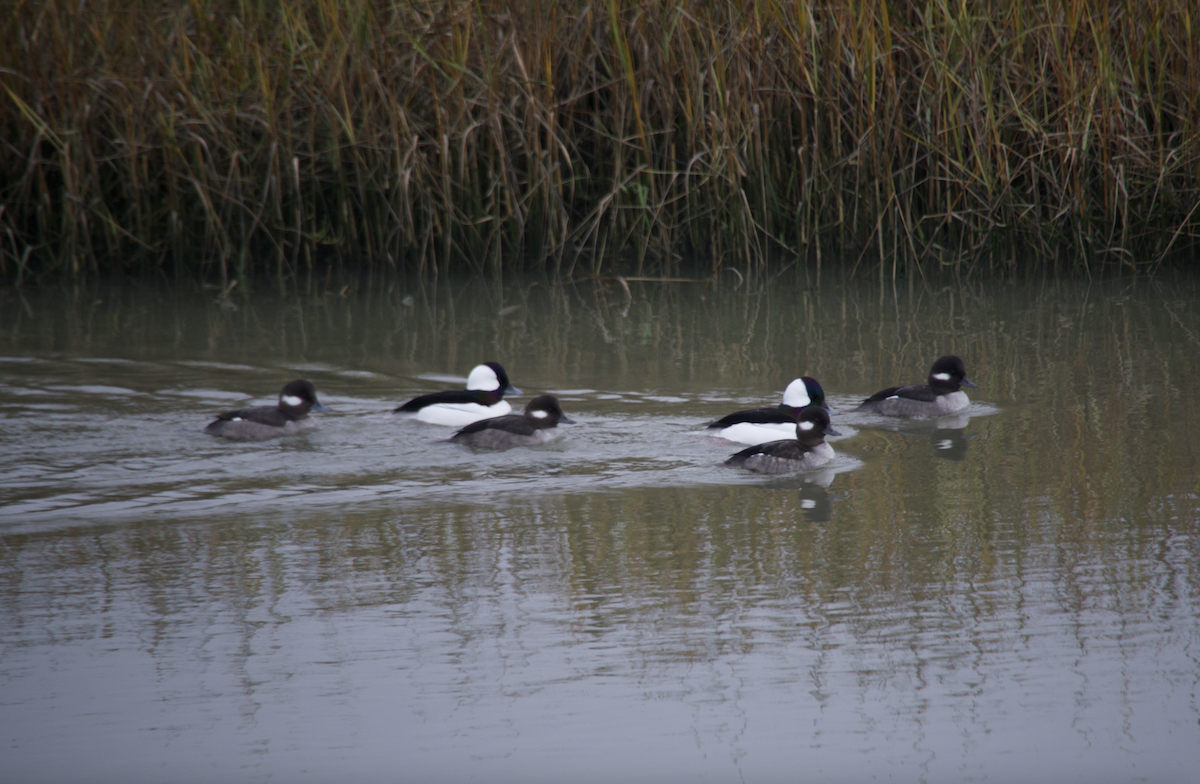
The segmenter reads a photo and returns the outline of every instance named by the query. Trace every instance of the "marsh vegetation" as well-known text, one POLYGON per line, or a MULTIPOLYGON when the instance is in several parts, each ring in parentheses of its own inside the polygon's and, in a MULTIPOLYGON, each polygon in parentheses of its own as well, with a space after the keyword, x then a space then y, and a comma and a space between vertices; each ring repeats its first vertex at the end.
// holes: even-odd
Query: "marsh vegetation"
POLYGON ((666 272, 692 257, 716 269, 782 263, 876 264, 891 272, 909 265, 1087 264, 1155 268, 1177 253, 1192 258, 1200 230, 1200 65, 1194 1, 991 0, 971 3, 768 0, 735 3, 509 0, 49 1, 7 3, 0 35, 0 276, 164 268, 223 282, 254 272, 285 272, 330 263, 393 266, 425 273, 532 265, 567 272, 600 272, 621 261, 666 272))

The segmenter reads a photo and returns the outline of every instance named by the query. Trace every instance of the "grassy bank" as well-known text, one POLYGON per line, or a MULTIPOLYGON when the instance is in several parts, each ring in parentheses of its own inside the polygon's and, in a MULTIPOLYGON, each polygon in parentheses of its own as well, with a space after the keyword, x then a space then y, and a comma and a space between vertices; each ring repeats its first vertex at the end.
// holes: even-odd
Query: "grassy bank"
POLYGON ((776 0, 736 3, 539 0, 96 1, 10 0, 0 10, 0 277, 160 267, 223 279, 338 260, 430 270, 529 264, 591 273, 623 257, 663 269, 692 253, 719 265, 756 266, 771 258, 879 264, 1076 263, 1153 267, 1175 251, 1195 252, 1200 236, 1200 26, 1195 0, 1093 2, 1028 0, 893 2, 776 0))

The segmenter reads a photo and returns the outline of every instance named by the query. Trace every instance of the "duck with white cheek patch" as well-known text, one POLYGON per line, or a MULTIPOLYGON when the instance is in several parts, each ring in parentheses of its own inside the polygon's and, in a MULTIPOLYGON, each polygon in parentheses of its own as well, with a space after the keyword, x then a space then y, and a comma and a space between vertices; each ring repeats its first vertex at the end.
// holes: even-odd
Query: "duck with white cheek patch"
POLYGON ((237 441, 260 441, 303 432, 316 426, 315 422, 307 417, 310 411, 327 412, 327 408, 319 403, 314 386, 308 380, 298 379, 288 383, 282 389, 277 406, 257 406, 224 413, 206 427, 204 433, 237 441))
POLYGON ((828 413, 823 408, 811 407, 801 411, 794 425, 796 434, 796 439, 779 440, 751 447, 735 454, 725 461, 725 465, 765 474, 785 474, 819 467, 831 461, 835 457, 834 449, 824 440, 826 435, 841 435, 831 427, 828 413))
POLYGON ((743 444, 756 445, 785 438, 794 433, 796 418, 801 410, 811 406, 820 407, 830 414, 838 412, 825 403, 825 394, 817 381, 810 377, 802 377, 792 381, 785 390, 782 401, 777 407, 738 411, 706 426, 707 430, 719 430, 715 435, 728 440, 743 444))
POLYGON ((502 450, 520 446, 537 446, 554 440, 561 435, 556 426, 560 423, 574 424, 574 420, 564 414, 556 397, 548 394, 530 400, 522 415, 508 415, 481 420, 464 427, 448 440, 452 442, 475 448, 502 450))
POLYGON ((455 427, 461 427, 480 420, 511 414, 512 406, 502 398, 506 394, 522 394, 520 390, 511 385, 505 370, 499 363, 488 362, 474 367, 467 379, 466 389, 444 391, 419 396, 394 409, 394 413, 413 416, 417 420, 433 424, 455 427))
POLYGON ((940 417, 960 411, 968 407, 970 401, 962 387, 977 388, 976 384, 967 379, 964 362, 958 356, 948 355, 939 358, 933 364, 928 377, 928 385, 915 385, 889 388, 876 393, 865 400, 854 410, 880 414, 885 416, 915 419, 926 419, 940 417))

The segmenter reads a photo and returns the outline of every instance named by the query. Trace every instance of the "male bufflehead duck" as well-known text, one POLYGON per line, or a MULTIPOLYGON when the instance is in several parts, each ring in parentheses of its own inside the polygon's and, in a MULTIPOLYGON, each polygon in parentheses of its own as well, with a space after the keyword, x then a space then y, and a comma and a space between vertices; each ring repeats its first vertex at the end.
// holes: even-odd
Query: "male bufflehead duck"
POLYGON ((915 385, 889 388, 876 393, 865 400, 855 411, 873 412, 886 416, 920 419, 939 417, 965 409, 971 403, 961 387, 977 388, 976 384, 967 379, 963 361, 958 356, 948 355, 935 360, 928 376, 928 385, 915 385))
POLYGON ((748 448, 735 454, 725 461, 726 466, 742 468, 758 473, 771 474, 784 474, 816 468, 829 462, 835 456, 832 447, 824 440, 826 435, 841 435, 830 424, 829 414, 822 408, 812 406, 801 411, 794 423, 796 438, 774 441, 748 448))
POLYGON ((564 414, 556 397, 547 393, 530 400, 522 415, 508 415, 480 420, 464 427, 448 440, 452 442, 474 447, 502 450, 518 446, 534 446, 552 441, 560 435, 557 429, 558 422, 574 424, 573 420, 564 414))
POLYGON ((520 390, 512 386, 503 367, 496 362, 487 362, 472 369, 467 381, 466 389, 438 392, 420 396, 394 409, 394 413, 415 415, 418 420, 434 424, 459 427, 484 419, 511 414, 512 406, 502 398, 504 394, 521 394, 520 390))
POLYGON ((838 412, 826 404, 823 390, 817 381, 810 377, 802 377, 791 382, 785 390, 781 404, 776 407, 738 411, 706 426, 710 430, 719 430, 718 436, 727 440, 750 445, 757 445, 785 438, 795 432, 796 418, 800 411, 810 406, 819 407, 831 414, 838 412))
POLYGON ((299 378, 283 386, 277 406, 257 406, 224 413, 206 427, 204 433, 238 441, 260 441, 302 432, 316 426, 315 422, 307 417, 310 411, 327 412, 327 408, 319 403, 313 383, 299 378))

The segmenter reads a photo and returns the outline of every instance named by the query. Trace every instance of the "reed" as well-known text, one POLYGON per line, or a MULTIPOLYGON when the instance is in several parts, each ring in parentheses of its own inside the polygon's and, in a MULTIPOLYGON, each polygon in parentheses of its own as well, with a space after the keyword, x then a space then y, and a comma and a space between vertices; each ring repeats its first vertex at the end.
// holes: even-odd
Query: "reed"
POLYGON ((158 269, 228 282, 253 272, 289 273, 316 265, 393 266, 428 273, 451 269, 501 270, 514 264, 596 274, 621 261, 668 272, 682 259, 701 259, 715 269, 838 260, 877 265, 883 274, 935 265, 1113 264, 1152 269, 1177 252, 1193 258, 1200 234, 1200 64, 1195 1, 1010 0, 901 2, 746 0, 738 3, 536 0, 186 0, 15 1, 0 10, 0 277, 158 269))

